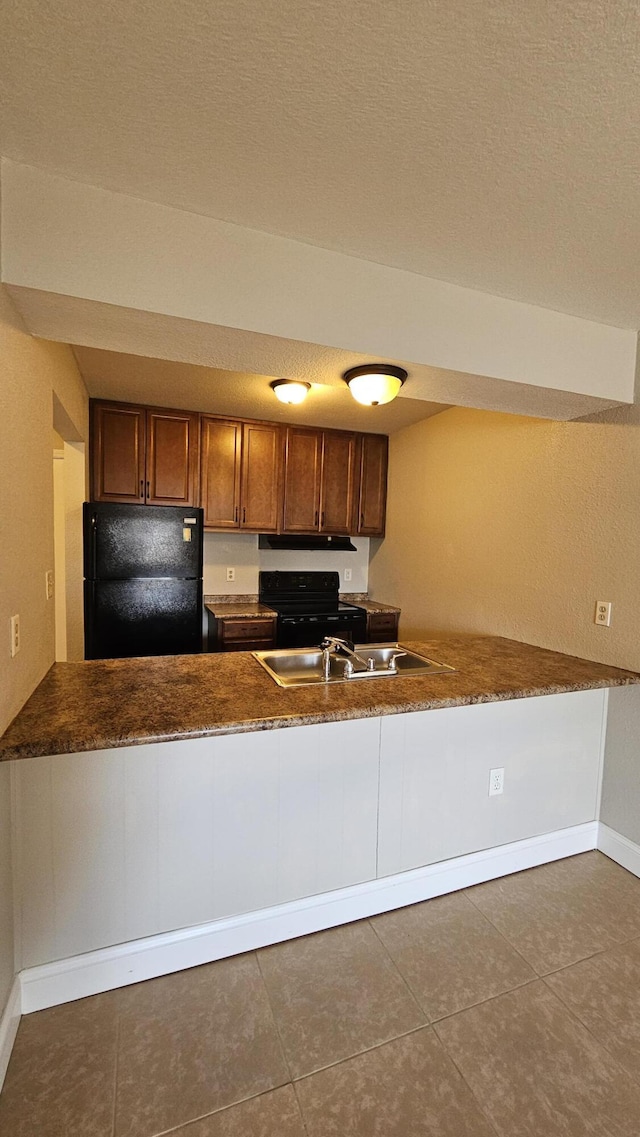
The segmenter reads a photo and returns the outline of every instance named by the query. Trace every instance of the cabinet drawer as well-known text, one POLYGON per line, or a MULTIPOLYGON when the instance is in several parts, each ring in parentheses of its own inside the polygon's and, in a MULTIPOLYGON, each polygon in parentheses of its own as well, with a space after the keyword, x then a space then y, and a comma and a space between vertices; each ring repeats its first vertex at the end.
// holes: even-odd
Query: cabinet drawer
POLYGON ((372 629, 378 629, 385 630, 397 627, 398 621, 398 613, 377 613, 369 615, 369 627, 372 629))
POLYGON ((220 624, 220 638, 224 644, 241 641, 241 642, 257 640, 264 641, 269 641, 273 639, 275 632, 275 618, 265 617, 267 618, 245 619, 240 618, 234 619, 221 619, 220 624))
POLYGON ((225 652, 250 651, 270 651, 274 646, 274 638, 272 637, 266 639, 221 641, 221 650, 225 652))

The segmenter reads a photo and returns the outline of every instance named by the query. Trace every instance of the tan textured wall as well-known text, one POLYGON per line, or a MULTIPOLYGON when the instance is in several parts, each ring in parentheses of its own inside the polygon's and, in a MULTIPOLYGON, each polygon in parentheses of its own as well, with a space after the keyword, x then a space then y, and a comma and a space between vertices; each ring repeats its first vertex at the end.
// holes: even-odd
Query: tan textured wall
POLYGON ((0 450, 0 733, 4 730, 54 660, 54 603, 45 599, 45 572, 53 567, 53 482, 52 459, 53 392, 85 442, 88 435, 88 396, 70 348, 65 345, 38 340, 25 333, 5 291, 0 288, 0 429, 3 435, 0 450), (22 647, 14 660, 9 655, 9 619, 14 613, 20 614, 22 647))
MULTIPOLYGON (((88 428, 88 397, 71 351, 67 346, 37 340, 27 335, 5 291, 0 287, 0 532, 0 734, 54 661, 54 603, 45 599, 45 572, 53 566, 53 486, 52 453, 53 400, 55 393, 78 437, 86 441, 88 428), (10 616, 18 612, 21 622, 21 650, 15 658, 10 657, 10 616)), ((13 979, 13 926, 9 826, 10 811, 9 770, 5 767, 0 773, 0 1014, 13 979)))
POLYGON ((401 633, 405 636, 459 630, 497 634, 640 671, 640 408, 625 408, 591 422, 554 422, 454 408, 391 437, 387 538, 373 549, 369 575, 370 595, 402 605, 401 633), (608 630, 593 625, 595 599, 610 600, 613 605, 613 624, 608 630))
MULTIPOLYGON (((456 630, 496 634, 640 671, 640 406, 609 413, 598 421, 562 423, 454 409, 402 431, 391 438, 387 538, 371 544, 370 595, 402 605, 401 634, 406 637, 456 630), (611 628, 598 628, 593 622, 595 600, 611 600, 613 607, 611 628)), ((601 819, 609 826, 640 844, 640 687, 610 692, 601 819)))

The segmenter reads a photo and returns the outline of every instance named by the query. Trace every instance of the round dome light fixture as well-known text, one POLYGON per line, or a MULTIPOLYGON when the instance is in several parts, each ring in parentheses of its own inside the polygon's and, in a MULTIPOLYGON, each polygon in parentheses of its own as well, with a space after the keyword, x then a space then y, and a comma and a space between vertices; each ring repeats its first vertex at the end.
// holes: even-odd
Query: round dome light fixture
POLYGON ((282 378, 271 381, 270 386, 276 396, 282 403, 289 404, 299 404, 303 402, 310 390, 311 384, 307 382, 282 378))
POLYGON ((375 406, 388 403, 395 399, 408 375, 407 371, 400 367, 384 364, 368 364, 352 368, 344 373, 343 378, 349 388, 354 399, 365 406, 375 406))

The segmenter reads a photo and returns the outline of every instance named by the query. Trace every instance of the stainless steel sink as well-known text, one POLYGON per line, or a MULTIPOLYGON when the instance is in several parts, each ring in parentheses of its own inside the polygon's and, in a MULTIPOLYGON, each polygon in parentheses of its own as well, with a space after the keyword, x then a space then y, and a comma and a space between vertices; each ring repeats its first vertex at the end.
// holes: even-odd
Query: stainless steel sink
POLYGON ((349 674, 344 656, 334 654, 331 658, 329 679, 325 679, 323 673, 323 654, 321 648, 299 648, 259 651, 251 653, 277 684, 284 687, 303 686, 312 684, 337 683, 429 674, 452 672, 454 668, 410 651, 400 643, 356 645, 355 650, 364 661, 374 660, 366 670, 355 669, 349 674))

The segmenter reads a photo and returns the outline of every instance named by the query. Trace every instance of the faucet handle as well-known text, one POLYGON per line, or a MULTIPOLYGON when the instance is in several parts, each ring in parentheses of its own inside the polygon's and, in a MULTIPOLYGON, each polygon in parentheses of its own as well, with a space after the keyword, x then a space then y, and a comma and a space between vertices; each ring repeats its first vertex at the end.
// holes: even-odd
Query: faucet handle
POLYGON ((387 669, 391 671, 397 671, 397 659, 407 655, 407 651, 398 651, 393 653, 389 658, 387 665, 387 669))

